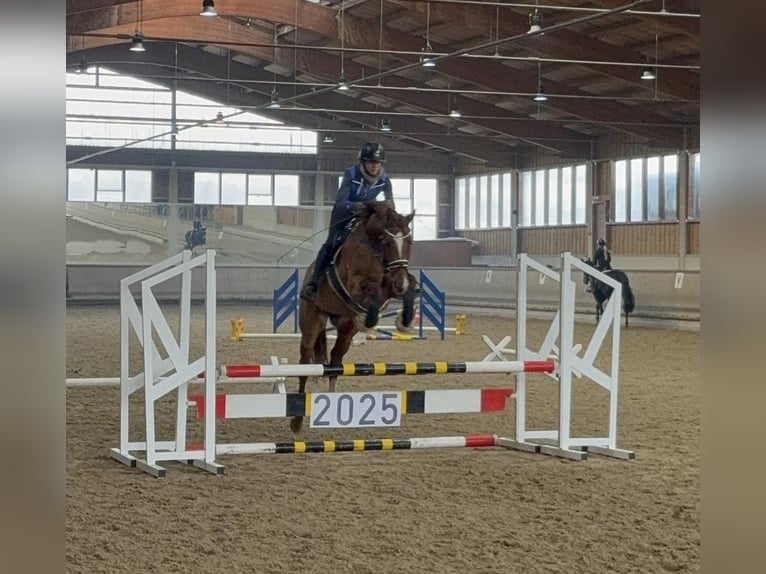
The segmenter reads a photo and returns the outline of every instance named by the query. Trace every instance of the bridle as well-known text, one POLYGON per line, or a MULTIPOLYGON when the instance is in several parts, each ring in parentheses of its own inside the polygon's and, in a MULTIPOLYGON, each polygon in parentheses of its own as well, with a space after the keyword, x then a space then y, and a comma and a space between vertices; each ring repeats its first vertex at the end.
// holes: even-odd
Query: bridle
MULTIPOLYGON (((385 232, 388 236, 392 238, 397 245, 399 253, 401 254, 403 242, 412 235, 412 230, 405 235, 401 235, 401 232, 393 233, 386 229, 385 232)), ((409 263, 408 259, 400 258, 387 263, 383 266, 387 271, 398 268, 403 268, 407 269, 409 267, 409 263)))

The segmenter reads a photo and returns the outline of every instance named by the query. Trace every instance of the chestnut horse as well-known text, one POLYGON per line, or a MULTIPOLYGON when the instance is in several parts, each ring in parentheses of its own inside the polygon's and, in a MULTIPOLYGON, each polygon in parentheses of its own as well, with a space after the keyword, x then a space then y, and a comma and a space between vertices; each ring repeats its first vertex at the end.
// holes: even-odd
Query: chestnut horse
MULTIPOLYGON (((397 327, 402 330, 408 329, 414 319, 414 302, 417 291, 417 281, 408 271, 412 240, 410 226, 415 212, 405 216, 397 213, 389 203, 374 201, 365 203, 345 241, 337 252, 326 274, 319 280, 315 301, 301 300, 299 305, 300 345, 300 363, 327 363, 327 319, 335 326, 337 338, 330 354, 329 363, 340 364, 350 345, 355 334, 362 330, 370 329, 377 324, 380 310, 391 299, 403 300, 403 311, 397 317, 397 327)), ((294 433, 302 428, 303 417, 292 418, 291 426, 294 433)), ((299 377, 299 393, 305 393, 307 377, 299 377)), ((329 377, 329 391, 334 391, 337 377, 329 377)), ((314 263, 305 274, 304 283, 312 276, 314 263)))

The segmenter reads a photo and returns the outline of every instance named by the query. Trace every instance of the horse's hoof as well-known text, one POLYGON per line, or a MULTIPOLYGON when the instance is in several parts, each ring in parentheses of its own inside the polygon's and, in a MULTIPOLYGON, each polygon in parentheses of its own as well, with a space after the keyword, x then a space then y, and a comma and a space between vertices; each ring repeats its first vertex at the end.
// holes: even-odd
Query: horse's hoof
POLYGON ((295 417, 291 420, 290 425, 291 429, 293 433, 297 433, 301 431, 303 423, 303 418, 301 417, 295 417))

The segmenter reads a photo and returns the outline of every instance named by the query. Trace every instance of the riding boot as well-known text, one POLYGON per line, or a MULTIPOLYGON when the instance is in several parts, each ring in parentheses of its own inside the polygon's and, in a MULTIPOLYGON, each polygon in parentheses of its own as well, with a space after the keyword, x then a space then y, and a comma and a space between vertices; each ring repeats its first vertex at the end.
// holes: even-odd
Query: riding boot
POLYGON ((314 301, 317 293, 318 284, 328 265, 329 265, 332 253, 328 241, 321 248, 316 259, 313 273, 311 278, 303 287, 300 293, 300 298, 309 301, 314 301))

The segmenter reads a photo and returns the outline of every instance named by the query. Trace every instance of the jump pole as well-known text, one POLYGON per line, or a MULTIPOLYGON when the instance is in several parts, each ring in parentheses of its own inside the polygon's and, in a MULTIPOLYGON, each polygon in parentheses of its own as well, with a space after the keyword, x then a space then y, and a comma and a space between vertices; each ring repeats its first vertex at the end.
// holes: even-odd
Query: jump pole
POLYGON ((226 365, 219 367, 219 373, 229 378, 248 377, 288 377, 365 376, 420 375, 431 374, 469 373, 504 374, 527 372, 547 373, 555 371, 555 362, 551 360, 531 360, 527 361, 455 362, 439 361, 435 362, 369 363, 319 364, 259 365, 226 365))
POLYGON ((469 435, 461 436, 365 439, 312 441, 276 442, 241 443, 216 445, 216 455, 261 454, 290 454, 376 451, 409 450, 435 448, 485 448, 498 446, 497 435, 469 435))

